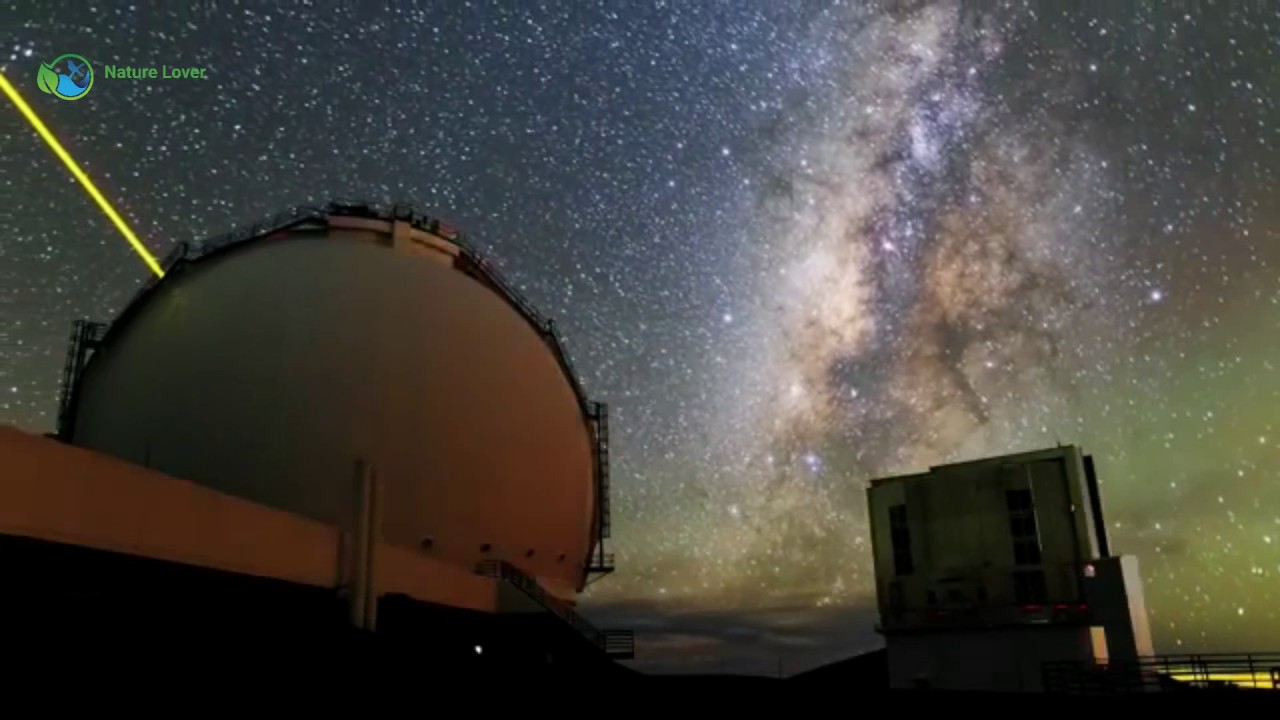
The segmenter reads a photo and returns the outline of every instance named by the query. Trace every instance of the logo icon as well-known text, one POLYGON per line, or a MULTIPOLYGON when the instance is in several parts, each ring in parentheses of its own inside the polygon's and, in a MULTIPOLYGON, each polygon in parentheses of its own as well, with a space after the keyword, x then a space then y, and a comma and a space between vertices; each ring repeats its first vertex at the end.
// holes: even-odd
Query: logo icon
POLYGON ((64 100, 77 100, 83 98, 93 86, 94 74, 92 67, 82 56, 75 54, 65 54, 46 64, 42 63, 38 71, 37 84, 41 91, 64 100))

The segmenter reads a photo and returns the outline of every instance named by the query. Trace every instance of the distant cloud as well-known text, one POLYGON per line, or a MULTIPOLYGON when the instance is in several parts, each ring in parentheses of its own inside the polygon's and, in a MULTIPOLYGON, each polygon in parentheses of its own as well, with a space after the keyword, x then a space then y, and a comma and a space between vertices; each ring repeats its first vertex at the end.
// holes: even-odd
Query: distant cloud
POLYGON ((874 632, 875 610, 868 607, 827 607, 797 606, 755 610, 706 611, 671 603, 631 601, 586 605, 583 612, 600 627, 630 628, 636 631, 636 659, 631 666, 644 672, 687 673, 778 674, 789 675, 875 649, 884 644, 874 632))

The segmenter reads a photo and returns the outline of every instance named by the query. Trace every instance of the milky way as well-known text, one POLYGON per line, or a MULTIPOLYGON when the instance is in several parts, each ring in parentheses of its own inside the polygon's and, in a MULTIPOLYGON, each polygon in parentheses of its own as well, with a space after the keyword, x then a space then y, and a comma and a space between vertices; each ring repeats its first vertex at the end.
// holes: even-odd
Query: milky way
MULTIPOLYGON (((682 586, 663 591, 729 607, 870 603, 866 531, 859 495, 864 479, 954 460, 1074 441, 1098 453, 1112 483, 1150 483, 1151 494, 1162 494, 1157 476, 1125 477, 1126 470, 1161 465, 1115 447, 1110 436, 1119 426, 1110 394, 1119 390, 1126 404, 1155 402, 1148 421, 1169 410, 1166 401, 1133 395, 1169 392, 1174 372, 1134 377, 1136 354, 1186 357, 1195 336, 1154 329, 1169 299, 1175 266, 1194 259, 1161 250, 1123 204, 1137 173, 1108 157, 1109 147, 1065 109, 1098 102, 1095 90, 1073 81, 1046 85, 1047 74, 1097 73, 1097 62, 1084 55, 1025 75, 1023 87, 1008 78, 1051 52, 1025 45, 1045 21, 1022 13, 967 14, 954 4, 937 3, 893 13, 864 8, 843 12, 837 25, 849 31, 826 49, 832 69, 807 111, 770 131, 785 136, 747 221, 753 258, 742 279, 753 296, 750 342, 720 378, 724 417, 709 420, 728 441, 715 445, 707 501, 723 515, 701 512, 693 538, 713 572, 688 570, 682 586)), ((1275 521, 1251 492, 1275 492, 1274 471, 1242 495, 1258 509, 1250 545, 1249 577, 1275 573, 1258 563, 1268 552, 1275 521)), ((1129 507, 1118 505, 1115 531, 1168 575, 1154 575, 1158 597, 1187 558, 1164 562, 1170 544, 1124 533, 1129 507)), ((1244 244, 1264 268, 1276 252, 1225 229, 1188 239, 1183 251, 1219 249, 1235 256, 1244 244)), ((1275 269, 1261 272, 1268 317, 1253 330, 1275 340, 1275 269)), ((1228 541, 1220 535, 1196 559, 1221 558, 1228 541)), ((1182 602, 1214 603, 1203 584, 1198 602, 1183 588, 1182 602)), ((1278 391, 1275 375, 1262 375, 1266 394, 1278 391)), ((1241 609, 1229 604, 1212 612, 1220 618, 1241 609)), ((1241 202, 1238 198, 1202 198, 1206 204, 1241 202)), ((1263 610, 1268 627, 1276 631, 1274 610, 1263 610)), ((1175 432, 1166 433, 1166 452, 1174 453, 1175 432)), ((1229 514, 1230 523, 1247 536, 1243 520, 1229 514)), ((1091 32, 1104 38, 1107 27, 1094 21, 1091 32)), ((1240 596, 1255 592, 1242 577, 1240 596)), ((1217 473, 1224 485, 1232 472, 1225 467, 1217 473)))
MULTIPOLYGON (((109 3, 90 9, 20 1, 0 9, 0 64, 157 253, 301 203, 341 196, 410 201, 461 226, 564 331, 589 393, 612 404, 614 525, 620 572, 593 586, 584 607, 603 624, 632 623, 650 665, 775 671, 779 654, 809 665, 875 644, 863 492, 867 479, 951 460, 1078 442, 1098 459, 1114 546, 1142 557, 1157 644, 1164 651, 1280 648, 1280 261, 1280 214, 1273 167, 1280 166, 1280 12, 1264 3, 778 2, 610 4, 444 3, 366 12, 209 0, 153 13, 109 3), (34 89, 36 62, 75 51, 98 63, 207 66, 209 79, 200 84, 102 80, 86 100, 61 104, 34 89)), ((146 272, 11 108, 0 108, 0 420, 43 431, 51 427, 68 327, 76 317, 111 318, 146 272)))

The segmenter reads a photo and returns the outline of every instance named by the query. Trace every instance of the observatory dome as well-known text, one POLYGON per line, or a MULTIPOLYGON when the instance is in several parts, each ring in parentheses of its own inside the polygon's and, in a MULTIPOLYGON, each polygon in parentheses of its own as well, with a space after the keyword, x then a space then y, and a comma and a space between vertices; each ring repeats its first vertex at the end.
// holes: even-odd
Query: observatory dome
POLYGON ((149 284, 108 329, 74 382, 61 432, 71 442, 264 504, 337 525, 351 512, 356 461, 370 465, 382 486, 383 538, 468 568, 487 560, 503 560, 540 579, 547 588, 567 599, 582 588, 602 528, 598 407, 585 399, 550 324, 519 298, 452 230, 409 210, 334 205, 318 210, 299 209, 262 225, 175 255, 164 277, 149 284))

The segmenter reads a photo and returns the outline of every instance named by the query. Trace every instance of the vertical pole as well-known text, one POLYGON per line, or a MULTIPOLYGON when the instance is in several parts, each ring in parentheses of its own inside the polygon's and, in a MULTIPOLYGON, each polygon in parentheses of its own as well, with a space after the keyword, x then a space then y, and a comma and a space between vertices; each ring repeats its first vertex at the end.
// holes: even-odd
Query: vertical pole
POLYGON ((365 592, 364 609, 365 629, 372 631, 376 630, 378 605, 377 568, 376 558, 380 542, 383 509, 382 486, 375 467, 370 469, 367 478, 368 491, 366 496, 368 500, 365 571, 367 575, 364 588, 365 592))
POLYGON ((353 566, 351 593, 351 620, 354 627, 366 629, 367 607, 369 592, 368 585, 369 541, 371 500, 368 468, 362 458, 355 462, 353 494, 354 506, 353 566))

